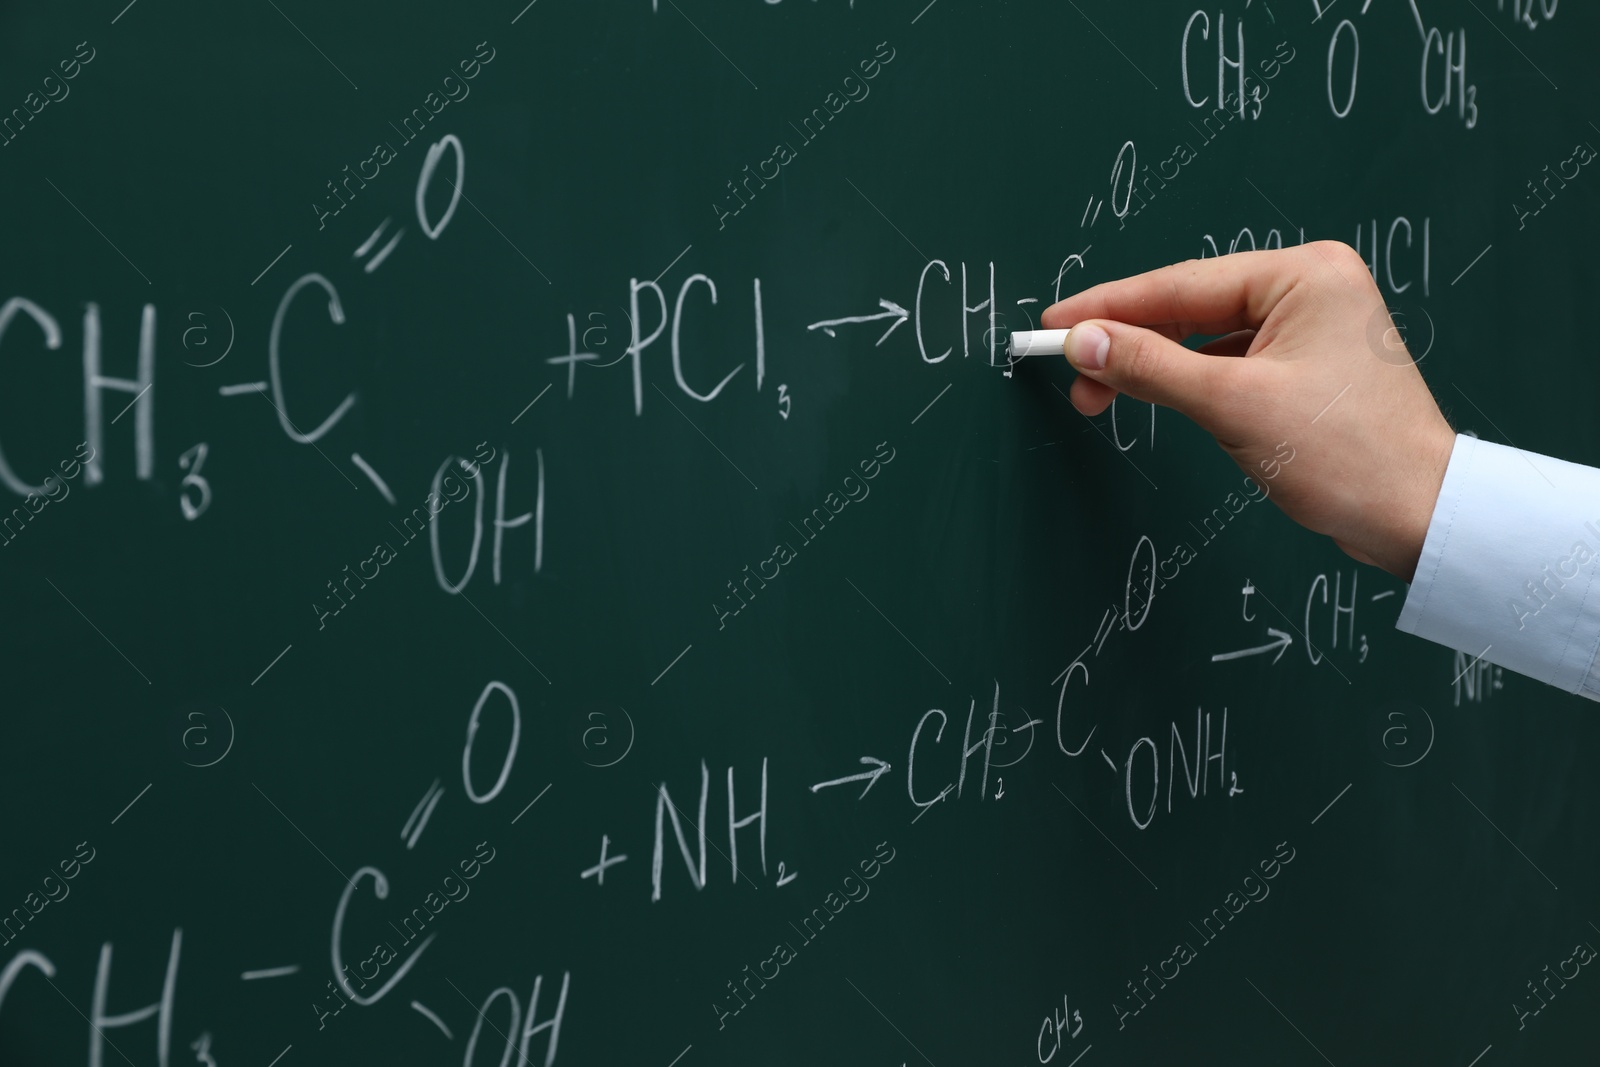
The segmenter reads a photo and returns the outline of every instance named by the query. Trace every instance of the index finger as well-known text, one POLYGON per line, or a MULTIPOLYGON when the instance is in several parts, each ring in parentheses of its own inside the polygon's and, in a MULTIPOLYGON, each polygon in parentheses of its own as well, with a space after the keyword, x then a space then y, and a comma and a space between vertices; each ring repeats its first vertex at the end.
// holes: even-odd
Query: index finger
POLYGON ((1123 279, 1099 284, 1045 308, 1040 319, 1043 328, 1068 328, 1086 319, 1106 319, 1141 326, 1174 325, 1181 338, 1193 333, 1222 334, 1260 327, 1271 310, 1299 278, 1305 255, 1300 248, 1235 253, 1211 259, 1187 261, 1123 279))

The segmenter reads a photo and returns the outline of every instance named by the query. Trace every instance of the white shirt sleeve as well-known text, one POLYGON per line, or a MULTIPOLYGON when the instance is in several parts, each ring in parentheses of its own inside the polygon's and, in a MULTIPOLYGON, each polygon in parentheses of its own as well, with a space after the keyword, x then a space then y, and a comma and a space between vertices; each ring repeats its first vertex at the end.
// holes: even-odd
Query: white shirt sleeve
POLYGON ((1600 646, 1600 470, 1458 434, 1397 628, 1594 700, 1600 700, 1597 650, 1600 646))

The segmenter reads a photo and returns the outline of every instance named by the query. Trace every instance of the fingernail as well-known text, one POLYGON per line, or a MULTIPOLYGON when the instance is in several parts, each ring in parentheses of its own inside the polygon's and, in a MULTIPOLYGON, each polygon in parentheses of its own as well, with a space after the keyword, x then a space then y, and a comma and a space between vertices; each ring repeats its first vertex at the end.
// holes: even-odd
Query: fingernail
POLYGON ((1097 371, 1105 368, 1110 341, 1109 335, 1101 328, 1092 324, 1085 324, 1071 329, 1065 341, 1065 354, 1070 363, 1083 370, 1097 371))

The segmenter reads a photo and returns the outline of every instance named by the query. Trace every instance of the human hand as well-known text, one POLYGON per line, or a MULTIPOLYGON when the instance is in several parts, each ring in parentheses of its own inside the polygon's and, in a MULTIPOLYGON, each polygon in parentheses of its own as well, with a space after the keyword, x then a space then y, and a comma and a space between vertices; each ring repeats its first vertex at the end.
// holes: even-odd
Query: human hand
POLYGON ((1247 474, 1255 478, 1292 520, 1329 537, 1352 557, 1411 582, 1456 438, 1394 327, 1362 256, 1343 243, 1327 241, 1279 250, 1243 252, 1206 260, 1192 260, 1088 289, 1048 307, 1040 317, 1043 328, 1071 328, 1064 354, 1079 374, 1069 391, 1072 405, 1088 417, 1104 411, 1118 393, 1175 409, 1204 428, 1247 474), (1284 441, 1295 456, 1268 485, 1260 474, 1284 441), (1196 351, 1178 343, 1192 334, 1226 335, 1196 351), (1369 326, 1379 314, 1388 327, 1376 346, 1369 326))

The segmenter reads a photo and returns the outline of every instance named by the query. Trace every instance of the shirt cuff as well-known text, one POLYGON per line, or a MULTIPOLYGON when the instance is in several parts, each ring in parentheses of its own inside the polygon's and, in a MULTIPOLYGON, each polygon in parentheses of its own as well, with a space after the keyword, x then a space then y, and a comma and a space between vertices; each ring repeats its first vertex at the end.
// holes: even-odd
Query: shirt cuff
POLYGON ((1600 470, 1458 433, 1397 628, 1592 699, 1600 700, 1595 658, 1600 639, 1600 470))

